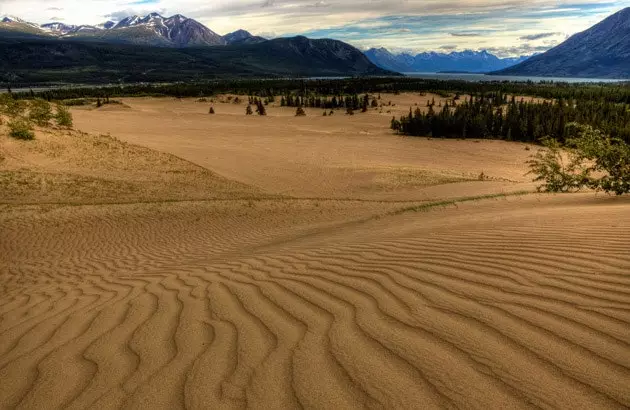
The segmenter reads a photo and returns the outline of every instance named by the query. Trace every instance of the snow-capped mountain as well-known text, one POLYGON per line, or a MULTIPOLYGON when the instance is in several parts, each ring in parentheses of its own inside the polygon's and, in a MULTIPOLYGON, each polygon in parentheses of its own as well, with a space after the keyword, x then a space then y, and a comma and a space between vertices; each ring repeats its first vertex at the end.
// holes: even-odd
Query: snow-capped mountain
MULTIPOLYGON (((117 22, 108 21, 96 26, 84 25, 69 25, 59 22, 52 22, 39 26, 14 17, 6 16, 0 20, 1 28, 10 29, 14 31, 20 31, 20 26, 27 26, 39 30, 42 34, 56 37, 83 40, 92 40, 113 43, 125 43, 164 46, 177 47, 225 45, 232 42, 217 34, 197 21, 178 14, 170 17, 164 17, 157 13, 152 13, 145 16, 131 16, 117 22)), ((237 31, 239 40, 233 42, 250 43, 265 41, 261 38, 253 36, 243 30, 244 34, 237 31)))
POLYGON ((466 50, 461 52, 442 53, 432 52, 426 52, 418 54, 414 56, 406 53, 400 54, 393 54, 384 48, 377 49, 373 48, 364 53, 374 64, 383 68, 400 72, 440 72, 449 71, 472 72, 488 72, 503 69, 519 63, 526 60, 527 56, 512 58, 500 58, 492 54, 485 50, 479 51, 466 50))

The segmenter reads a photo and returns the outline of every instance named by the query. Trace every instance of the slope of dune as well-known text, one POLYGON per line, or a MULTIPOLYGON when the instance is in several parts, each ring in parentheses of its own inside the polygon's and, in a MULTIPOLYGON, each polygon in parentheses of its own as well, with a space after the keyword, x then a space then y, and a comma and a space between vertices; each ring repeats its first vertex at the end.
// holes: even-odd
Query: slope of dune
MULTIPOLYGON (((268 118, 243 116, 244 105, 215 103, 217 115, 207 115, 208 106, 194 101, 131 99, 124 110, 74 109, 77 127, 86 131, 38 130, 35 142, 16 141, 0 136, 0 408, 292 409, 411 408, 543 408, 620 409, 630 407, 630 198, 592 193, 552 195, 533 193, 524 162, 535 147, 498 141, 454 141, 399 137, 386 130, 392 112, 326 117, 311 109, 306 118, 294 118, 291 109, 270 106, 268 118)), ((401 112, 433 96, 385 96, 401 112)))
POLYGON ((404 408, 472 407, 501 408, 556 407, 612 409, 630 405, 629 331, 630 327, 630 217, 628 200, 586 195, 552 197, 538 196, 487 201, 347 223, 369 213, 382 214, 387 210, 307 203, 273 204, 196 203, 57 208, 43 214, 33 209, 3 215, 0 249, 3 255, 0 318, 0 396, 5 407, 42 408, 130 407, 149 408, 354 408, 371 407, 404 408))
POLYGON ((109 135, 91 135, 83 132, 60 129, 38 129, 35 140, 27 143, 8 137, 0 125, 0 202, 17 204, 30 203, 109 203, 161 200, 177 200, 260 196, 260 191, 247 185, 225 179, 206 169, 172 155, 123 142, 109 135))
POLYGON ((131 109, 120 112, 103 112, 99 110, 79 109, 74 111, 77 128, 94 133, 109 133, 126 142, 143 145, 159 151, 169 152, 214 171, 225 177, 258 187, 269 193, 312 198, 358 198, 374 200, 422 200, 520 190, 532 188, 525 163, 531 153, 524 144, 501 141, 465 141, 402 137, 394 135, 388 126, 391 117, 406 114, 410 106, 425 109, 427 101, 445 102, 440 96, 411 94, 382 95, 383 110, 373 108, 370 112, 348 116, 340 109, 331 116, 324 117, 319 109, 306 109, 307 117, 295 117, 295 108, 279 107, 279 102, 269 105, 266 117, 245 116, 245 104, 219 103, 225 98, 217 97, 214 106, 216 115, 207 115, 210 103, 200 103, 192 99, 129 98, 124 100, 131 109), (482 184, 478 180, 482 173, 486 176, 482 184))

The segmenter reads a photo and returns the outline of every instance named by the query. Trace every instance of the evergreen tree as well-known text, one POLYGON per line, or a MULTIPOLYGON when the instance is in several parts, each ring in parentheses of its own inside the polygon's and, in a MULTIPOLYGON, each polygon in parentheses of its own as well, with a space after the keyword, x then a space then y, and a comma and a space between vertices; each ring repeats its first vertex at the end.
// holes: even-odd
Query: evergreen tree
POLYGON ((263 103, 259 100, 257 100, 257 113, 261 116, 266 116, 266 109, 263 103))
POLYGON ((248 104, 246 108, 246 115, 252 115, 253 113, 252 107, 251 104, 248 104))
POLYGON ((300 106, 298 106, 296 110, 296 112, 295 116, 306 116, 306 113, 304 109, 300 106))
POLYGON ((215 111, 213 107, 211 106, 209 109, 209 114, 215 114, 215 111))

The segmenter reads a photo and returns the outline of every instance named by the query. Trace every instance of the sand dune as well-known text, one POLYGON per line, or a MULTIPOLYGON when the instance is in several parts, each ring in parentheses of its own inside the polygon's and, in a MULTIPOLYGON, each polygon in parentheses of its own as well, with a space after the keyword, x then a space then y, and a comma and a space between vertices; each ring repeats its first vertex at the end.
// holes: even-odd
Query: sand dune
MULTIPOLYGON (((10 257, 3 262, 0 361, 0 396, 5 407, 47 407, 236 408, 247 407, 282 408, 306 407, 325 408, 527 407, 620 408, 630 404, 629 308, 630 304, 629 201, 587 196, 525 197, 460 204, 446 209, 373 218, 347 225, 358 211, 346 205, 328 209, 325 217, 309 202, 278 205, 267 203, 238 207, 233 204, 162 204, 149 208, 130 205, 54 209, 44 214, 32 210, 4 218, 0 251, 10 257)), ((360 207, 364 215, 380 213, 360 207)))
MULTIPOLYGON (((556 408, 609 409, 630 407, 630 198, 590 193, 554 195, 508 193, 531 188, 518 160, 527 155, 522 144, 396 139, 385 132, 354 142, 359 122, 337 136, 349 149, 337 154, 329 141, 318 143, 312 131, 296 134, 298 144, 311 145, 313 152, 293 151, 289 144, 261 131, 262 142, 247 146, 212 127, 205 145, 193 131, 178 144, 168 142, 169 124, 162 134, 133 134, 128 123, 115 124, 124 139, 162 152, 110 139, 113 149, 124 146, 134 154, 124 167, 105 149, 99 177, 125 181, 138 187, 116 205, 107 190, 92 189, 93 196, 77 196, 73 205, 51 203, 69 193, 58 185, 27 191, 0 206, 0 408, 192 408, 197 409, 284 408, 556 408), (185 169, 197 175, 184 189, 164 184, 173 169, 185 169), (347 152, 355 152, 353 176, 338 182, 334 167, 348 167, 347 152), (466 169, 481 169, 495 180, 466 179, 466 169), (310 185, 299 172, 304 163, 313 170, 310 185), (457 144, 469 151, 458 155, 457 144), (357 175, 373 172, 366 181, 357 175), (277 197, 286 190, 293 197, 277 197)), ((6 172, 20 168, 45 176, 60 170, 71 175, 93 175, 76 157, 98 165, 98 148, 73 148, 29 168, 27 162, 36 155, 2 140, 6 172)), ((167 107, 198 103, 144 100, 116 114, 135 112, 141 122, 152 123, 142 112, 155 105, 167 107)), ((191 130, 208 126, 205 116, 194 123, 191 112, 172 121, 191 130)), ((69 136, 42 137, 37 144, 57 143, 70 148, 69 136)), ((86 111, 76 117, 98 129, 97 112, 86 111)), ((346 117, 323 128, 336 135, 346 117)), ((384 125, 388 119, 372 113, 374 123, 384 125)), ((311 121, 291 126, 315 127, 311 121)))

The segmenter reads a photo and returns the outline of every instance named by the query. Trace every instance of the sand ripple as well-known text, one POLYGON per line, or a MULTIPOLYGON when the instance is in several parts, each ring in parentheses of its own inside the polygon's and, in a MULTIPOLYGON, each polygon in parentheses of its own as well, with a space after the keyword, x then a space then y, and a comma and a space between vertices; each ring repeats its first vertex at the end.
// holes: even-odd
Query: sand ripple
POLYGON ((467 204, 452 208, 365 220, 377 211, 364 205, 262 204, 175 204, 41 209, 3 214, 2 220, 0 285, 0 403, 3 408, 404 408, 510 408, 551 407, 605 409, 630 407, 630 217, 628 200, 576 195, 551 198, 527 197, 467 204))

